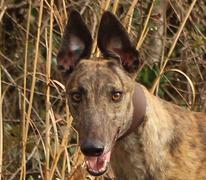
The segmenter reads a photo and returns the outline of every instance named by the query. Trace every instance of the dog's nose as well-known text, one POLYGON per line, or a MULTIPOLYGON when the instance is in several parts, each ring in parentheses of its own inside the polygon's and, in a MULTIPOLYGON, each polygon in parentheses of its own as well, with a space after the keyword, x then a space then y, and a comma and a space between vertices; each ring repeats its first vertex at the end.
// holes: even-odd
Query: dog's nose
POLYGON ((81 144, 80 148, 81 148, 82 153, 86 156, 100 156, 104 151, 104 145, 101 141, 95 140, 91 140, 93 141, 87 141, 81 144))

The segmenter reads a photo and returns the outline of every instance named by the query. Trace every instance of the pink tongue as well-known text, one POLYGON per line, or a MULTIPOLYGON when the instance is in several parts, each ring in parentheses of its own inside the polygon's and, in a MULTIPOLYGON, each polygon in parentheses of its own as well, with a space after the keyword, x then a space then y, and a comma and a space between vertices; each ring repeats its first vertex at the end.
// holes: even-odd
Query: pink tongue
POLYGON ((88 168, 94 171, 100 172, 106 170, 107 163, 111 160, 110 159, 111 151, 108 152, 103 154, 97 157, 93 156, 86 156, 86 160, 87 162, 88 168))

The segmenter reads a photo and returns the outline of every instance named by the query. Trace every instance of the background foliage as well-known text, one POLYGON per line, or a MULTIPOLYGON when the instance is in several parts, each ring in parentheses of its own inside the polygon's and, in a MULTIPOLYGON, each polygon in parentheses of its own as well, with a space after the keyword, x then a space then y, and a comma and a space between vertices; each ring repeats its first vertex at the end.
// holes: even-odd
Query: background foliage
MULTIPOLYGON (((94 179, 87 174, 84 168, 84 160, 78 148, 78 135, 71 125, 72 120, 64 98, 64 87, 56 70, 56 54, 61 41, 63 30, 68 18, 68 14, 72 7, 77 9, 82 15, 92 34, 94 40, 93 55, 100 55, 96 46, 96 34, 101 14, 106 10, 113 11, 120 19, 129 33, 141 55, 142 66, 136 79, 146 86, 155 94, 167 100, 195 111, 206 111, 206 0, 138 0, 93 0, 89 1, 83 0, 69 1, 25 0, 1 0, 0 5, 0 61, 1 65, 0 84, 0 178, 5 179, 94 179)), ((113 178, 112 170, 102 179, 113 178)))

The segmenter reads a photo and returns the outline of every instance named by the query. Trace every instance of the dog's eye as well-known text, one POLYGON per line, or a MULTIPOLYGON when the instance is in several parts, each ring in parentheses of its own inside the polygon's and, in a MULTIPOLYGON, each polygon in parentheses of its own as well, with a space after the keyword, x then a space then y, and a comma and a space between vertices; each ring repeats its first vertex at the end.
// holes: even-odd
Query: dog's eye
POLYGON ((115 92, 114 91, 112 95, 112 99, 114 102, 118 102, 122 99, 122 95, 123 93, 119 91, 115 92))
POLYGON ((81 94, 79 92, 75 92, 71 94, 71 98, 73 102, 79 103, 81 100, 81 94))

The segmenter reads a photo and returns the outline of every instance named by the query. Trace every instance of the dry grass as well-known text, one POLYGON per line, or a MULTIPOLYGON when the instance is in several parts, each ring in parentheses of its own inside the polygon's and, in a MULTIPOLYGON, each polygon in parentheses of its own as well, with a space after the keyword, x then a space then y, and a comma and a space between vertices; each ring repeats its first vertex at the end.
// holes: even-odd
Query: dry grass
MULTIPOLYGON (((48 180, 57 179, 96 179, 87 174, 84 167, 84 160, 78 148, 78 134, 72 126, 72 121, 66 101, 64 97, 65 89, 60 76, 56 71, 56 56, 66 22, 68 18, 67 13, 73 7, 79 10, 89 27, 94 40, 93 55, 95 56, 100 54, 96 46, 96 33, 101 15, 106 9, 116 13, 130 33, 144 61, 137 79, 158 95, 165 99, 196 111, 206 111, 206 10, 206 4, 204 0, 194 1, 185 0, 181 1, 173 0, 168 1, 168 7, 167 14, 162 18, 160 2, 155 0, 147 1, 137 0, 127 1, 119 0, 89 1, 83 0, 73 1, 35 0, 24 1, 2 0, 0 4, 0 58, 1 62, 0 81, 0 179, 44 179, 48 180), (156 51, 159 58, 156 62, 150 62, 156 51), (160 27, 165 30, 160 32, 160 27)), ((107 174, 107 178, 113 178, 112 170, 107 174)), ((104 176, 98 179, 106 179, 104 176)))

